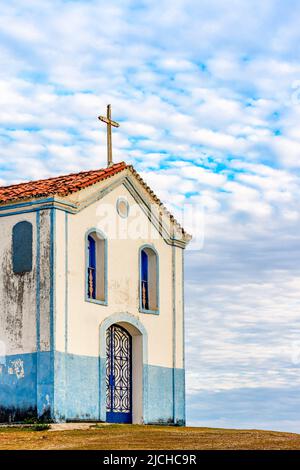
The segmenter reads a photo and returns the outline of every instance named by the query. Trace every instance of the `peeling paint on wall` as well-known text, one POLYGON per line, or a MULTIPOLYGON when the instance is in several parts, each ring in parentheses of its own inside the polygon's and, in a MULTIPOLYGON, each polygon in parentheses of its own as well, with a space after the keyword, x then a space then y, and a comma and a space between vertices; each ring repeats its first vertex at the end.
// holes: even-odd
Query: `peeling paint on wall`
POLYGON ((50 216, 49 211, 45 210, 46 211, 40 211, 40 284, 39 288, 40 294, 40 351, 48 351, 50 348, 50 279, 50 247, 51 243, 50 238, 50 216))
MULTIPOLYGON (((35 264, 33 261, 33 268, 31 272, 21 273, 13 273, 12 247, 13 227, 21 221, 20 216, 12 217, 1 219, 1 239, 2 243, 0 249, 0 303, 1 307, 0 312, 0 338, 5 344, 7 354, 34 351, 35 343, 35 296, 36 274, 35 264)), ((27 221, 32 222, 32 215, 30 214, 27 221)))
POLYGON ((21 379, 25 377, 24 361, 21 359, 16 359, 8 362, 10 363, 6 364, 0 364, 0 375, 5 374, 12 375, 16 375, 17 379, 21 379))
POLYGON ((22 360, 20 358, 10 362, 11 366, 8 369, 8 373, 12 375, 13 374, 15 374, 18 379, 24 378, 25 377, 24 368, 24 364, 22 360))
POLYGON ((51 369, 47 349, 49 345, 49 297, 50 293, 49 280, 49 255, 50 249, 49 218, 49 210, 41 211, 40 240, 40 249, 41 253, 40 270, 41 334, 40 349, 46 353, 37 359, 37 305, 36 301, 38 289, 36 256, 37 246, 36 213, 31 213, 1 218, 0 223, 1 238, 0 255, 0 410, 0 421, 14 421, 38 414, 38 404, 43 403, 42 411, 49 413, 48 409, 50 400, 44 398, 54 378, 49 374, 51 369), (33 226, 32 249, 32 271, 13 273, 12 247, 13 243, 13 227, 18 223, 25 220, 29 221, 33 226), (37 384, 37 368, 39 372, 39 384, 37 384))

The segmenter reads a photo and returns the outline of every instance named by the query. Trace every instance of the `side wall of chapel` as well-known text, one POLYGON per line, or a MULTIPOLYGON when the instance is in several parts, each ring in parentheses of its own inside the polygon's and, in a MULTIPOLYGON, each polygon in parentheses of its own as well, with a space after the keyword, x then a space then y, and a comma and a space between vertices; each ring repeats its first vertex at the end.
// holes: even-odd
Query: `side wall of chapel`
POLYGON ((0 421, 15 421, 31 415, 36 416, 38 407, 41 414, 47 414, 50 408, 51 394, 50 331, 50 210, 43 210, 39 212, 18 213, 0 217, 0 231, 1 235, 0 254, 0 400, 0 421), (29 272, 15 273, 13 269, 13 228, 18 222, 28 221, 32 226, 32 268, 29 272))

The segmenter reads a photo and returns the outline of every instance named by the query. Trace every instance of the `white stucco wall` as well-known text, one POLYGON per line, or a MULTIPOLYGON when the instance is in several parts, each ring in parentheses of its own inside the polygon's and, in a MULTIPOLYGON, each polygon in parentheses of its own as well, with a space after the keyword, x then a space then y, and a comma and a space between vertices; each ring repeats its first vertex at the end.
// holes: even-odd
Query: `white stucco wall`
MULTIPOLYGON (((176 329, 176 367, 182 367, 183 362, 182 309, 182 249, 168 245, 157 233, 144 213, 137 205, 135 200, 123 184, 108 193, 99 201, 92 204, 76 214, 67 214, 56 210, 55 284, 56 288, 55 295, 56 312, 55 325, 55 342, 57 350, 85 356, 99 357, 99 326, 106 317, 121 312, 126 312, 135 316, 142 322, 148 333, 148 364, 173 367, 174 336, 173 323, 174 318, 173 303, 173 289, 172 266, 175 265, 175 290, 176 294, 175 305, 176 329), (129 224, 138 217, 150 235, 135 239, 107 239, 107 253, 108 305, 101 305, 86 301, 85 296, 86 269, 85 236, 87 231, 94 227, 107 232, 104 221, 99 217, 104 206, 113 207, 113 215, 120 224, 125 220, 119 217, 115 208, 118 197, 124 197, 128 200, 131 210, 128 220, 129 224), (139 248, 145 244, 152 244, 159 254, 159 315, 139 313, 139 248), (156 233, 155 240, 150 234, 156 233)), ((97 192, 97 184, 88 190, 84 190, 85 197, 93 197, 97 192)), ((83 197, 81 191, 76 198, 83 197)))
MULTIPOLYGON (((183 366, 183 341, 182 266, 183 250, 177 247, 173 248, 160 237, 153 226, 124 185, 120 185, 107 194, 101 199, 76 214, 67 214, 63 211, 55 210, 55 238, 54 265, 55 307, 54 330, 55 349, 64 352, 97 357, 99 353, 99 325, 108 316, 126 311, 140 319, 148 333, 148 363, 152 364, 179 368, 183 366), (128 200, 131 210, 128 220, 129 224, 138 218, 150 235, 135 239, 107 239, 107 252, 108 306, 101 305, 85 301, 86 268, 85 237, 87 230, 96 227, 106 233, 106 226, 98 215, 106 204, 113 207, 115 219, 121 224, 125 221, 119 217, 115 208, 118 197, 124 197, 128 200), (159 255, 159 315, 139 313, 139 248, 145 244, 153 245, 159 255), (174 337, 174 313, 176 320, 176 361, 173 365, 174 337), (174 312, 173 293, 174 284, 176 298, 174 312), (173 263, 175 267, 175 278, 172 277, 173 263), (156 235, 154 240, 151 234, 156 235)), ((37 212, 29 212, 0 218, 1 243, 0 248, 0 340, 5 344, 6 354, 18 354, 36 351, 36 339, 37 245, 37 212), (33 266, 31 272, 16 276, 12 271, 12 229, 15 224, 24 220, 29 221, 33 227, 33 266)), ((39 281, 40 303, 40 351, 48 351, 50 347, 50 210, 43 210, 39 212, 40 238, 40 258, 39 281)), ((83 201, 82 192, 85 198, 92 197, 97 193, 98 189, 96 185, 77 194, 76 199, 83 201)))
MULTIPOLYGON (((34 262, 32 271, 23 275, 17 275, 13 273, 12 260, 12 230, 14 225, 21 221, 29 221, 35 228, 35 214, 30 214, 22 215, 16 215, 9 217, 0 217, 0 231, 1 235, 0 254, 1 265, 0 274, 0 340, 4 343, 6 354, 19 354, 25 352, 31 352, 35 351, 36 340, 35 305, 35 298, 36 266, 34 262)), ((35 251, 36 241, 35 231, 33 228, 33 252, 35 251)))
MULTIPOLYGON (((37 219, 36 212, 31 212, 24 214, 18 214, 4 217, 0 217, 0 231, 1 235, 0 254, 0 340, 5 350, 5 355, 11 355, 36 352, 37 343, 37 245, 37 219), (14 274, 12 264, 12 231, 15 224, 22 221, 29 221, 33 227, 32 270, 23 274, 14 274)), ((40 267, 39 271, 40 307, 40 342, 41 350, 49 350, 49 245, 50 241, 49 234, 49 211, 41 211, 40 216, 40 267)))

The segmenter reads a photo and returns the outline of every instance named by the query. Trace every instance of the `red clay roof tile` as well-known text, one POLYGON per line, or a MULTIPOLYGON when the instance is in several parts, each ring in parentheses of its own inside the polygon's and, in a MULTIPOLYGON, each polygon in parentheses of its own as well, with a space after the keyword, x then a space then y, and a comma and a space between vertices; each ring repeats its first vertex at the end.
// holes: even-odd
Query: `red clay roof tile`
POLYGON ((65 196, 71 193, 78 191, 110 177, 122 171, 127 168, 127 164, 124 161, 113 165, 109 168, 83 172, 50 178, 44 180, 40 180, 17 184, 4 187, 0 187, 0 203, 9 202, 24 199, 51 196, 55 195, 60 196, 65 196))
POLYGON ((123 170, 127 169, 135 176, 155 202, 159 205, 161 209, 175 224, 189 240, 191 236, 187 234, 154 193, 141 177, 134 169, 132 165, 128 165, 124 162, 121 162, 104 169, 95 170, 82 172, 40 180, 17 184, 4 187, 0 187, 0 204, 8 203, 25 199, 45 197, 54 195, 63 197, 88 187, 115 175, 123 170))

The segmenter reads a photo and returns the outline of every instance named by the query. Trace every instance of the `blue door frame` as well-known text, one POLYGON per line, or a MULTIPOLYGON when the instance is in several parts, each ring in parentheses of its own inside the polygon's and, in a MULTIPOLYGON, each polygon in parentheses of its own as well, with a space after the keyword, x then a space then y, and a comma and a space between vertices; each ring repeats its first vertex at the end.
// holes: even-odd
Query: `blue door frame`
POLYGON ((113 423, 132 423, 132 339, 130 334, 122 327, 114 324, 107 330, 106 337, 106 421, 113 423))

